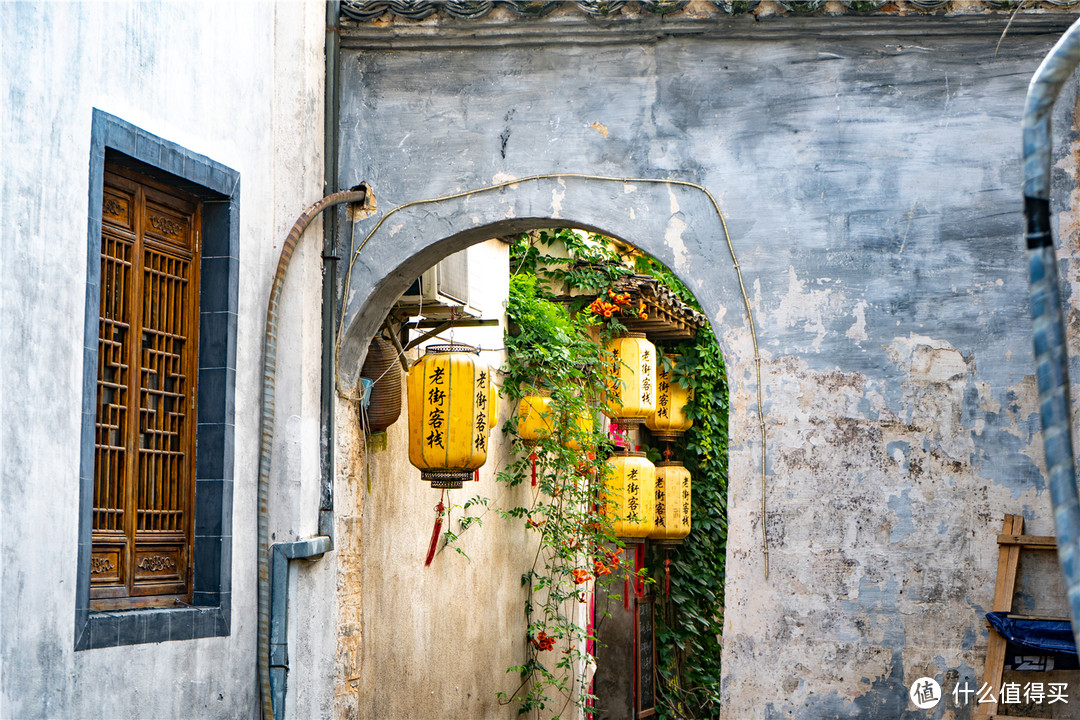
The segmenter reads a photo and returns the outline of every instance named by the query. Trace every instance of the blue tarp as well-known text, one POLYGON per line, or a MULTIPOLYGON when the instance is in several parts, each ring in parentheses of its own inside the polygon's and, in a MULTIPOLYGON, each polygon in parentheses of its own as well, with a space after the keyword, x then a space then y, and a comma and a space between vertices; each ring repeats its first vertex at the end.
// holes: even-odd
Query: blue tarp
POLYGON ((1030 650, 1036 653, 1058 653, 1077 657, 1076 646, 1070 621, 1039 620, 1010 618, 1006 612, 992 612, 986 614, 986 618, 996 631, 1010 643, 1022 649, 1030 650))

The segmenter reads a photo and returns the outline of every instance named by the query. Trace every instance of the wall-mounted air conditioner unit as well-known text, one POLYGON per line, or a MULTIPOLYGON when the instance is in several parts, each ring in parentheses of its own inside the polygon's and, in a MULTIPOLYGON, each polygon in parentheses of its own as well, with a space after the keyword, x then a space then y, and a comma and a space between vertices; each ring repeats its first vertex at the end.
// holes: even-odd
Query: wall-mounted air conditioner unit
POLYGON ((420 305, 462 307, 467 308, 469 304, 469 274, 468 249, 449 256, 423 273, 406 291, 397 302, 401 305, 420 305))

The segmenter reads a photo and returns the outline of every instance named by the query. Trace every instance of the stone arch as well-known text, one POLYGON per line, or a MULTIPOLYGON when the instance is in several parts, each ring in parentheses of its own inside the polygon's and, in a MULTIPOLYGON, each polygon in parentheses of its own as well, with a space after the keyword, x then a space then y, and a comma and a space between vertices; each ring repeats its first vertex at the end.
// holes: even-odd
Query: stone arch
MULTIPOLYGON (((738 277, 716 210, 705 193, 693 187, 663 183, 594 181, 575 178, 529 180, 468 195, 415 203, 358 221, 353 228, 354 258, 348 258, 348 279, 338 357, 338 372, 343 389, 354 388, 369 342, 401 293, 427 268, 448 255, 485 240, 535 229, 574 227, 618 238, 664 263, 694 293, 711 324, 726 362, 729 382, 729 498, 749 496, 757 486, 759 421, 754 402, 756 383, 752 337, 738 277)), ((729 499, 729 523, 743 527, 738 535, 729 536, 726 589, 744 584, 747 566, 757 566, 743 545, 737 561, 732 554, 740 544, 733 537, 750 537, 751 518, 746 517, 753 503, 741 504, 737 511, 729 499)), ((365 511, 365 545, 376 546, 384 525, 376 508, 365 511)), ((382 560, 362 552, 347 560, 359 569, 382 560)), ((406 498, 420 497, 419 492, 399 488, 394 498, 403 506, 406 498)), ((396 504, 384 495, 379 507, 396 504)))
POLYGON ((672 270, 695 295, 711 323, 727 363, 734 401, 737 385, 754 383, 752 337, 736 270, 715 207, 700 188, 657 180, 626 180, 566 175, 541 177, 404 205, 398 209, 357 222, 353 229, 353 255, 349 262, 338 355, 338 376, 343 387, 354 387, 369 342, 398 297, 418 275, 443 257, 490 238, 549 227, 575 227, 615 237, 653 256, 672 270))

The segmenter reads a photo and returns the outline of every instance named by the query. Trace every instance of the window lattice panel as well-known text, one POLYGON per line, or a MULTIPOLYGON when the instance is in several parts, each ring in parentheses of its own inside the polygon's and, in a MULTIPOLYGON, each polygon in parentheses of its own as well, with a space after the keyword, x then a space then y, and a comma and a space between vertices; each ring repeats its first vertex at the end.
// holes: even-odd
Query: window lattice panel
POLYGON ((143 531, 181 531, 186 502, 183 475, 185 468, 184 440, 187 420, 188 380, 185 370, 187 363, 187 309, 190 266, 188 261, 149 249, 145 252, 141 360, 139 464, 138 477, 138 530, 143 531))

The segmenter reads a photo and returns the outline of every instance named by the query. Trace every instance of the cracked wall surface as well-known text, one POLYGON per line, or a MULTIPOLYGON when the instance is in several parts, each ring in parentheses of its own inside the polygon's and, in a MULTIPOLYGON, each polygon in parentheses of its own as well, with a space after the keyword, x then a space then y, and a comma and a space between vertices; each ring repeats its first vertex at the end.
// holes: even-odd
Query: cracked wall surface
MULTIPOLYGON (((738 33, 657 34, 634 42, 528 43, 510 38, 478 46, 343 51, 339 184, 372 183, 385 207, 541 173, 584 172, 621 178, 673 178, 701 183, 715 195, 725 215, 757 325, 767 437, 767 515, 762 518, 754 350, 732 262, 709 205, 674 187, 662 192, 631 181, 617 191, 584 180, 530 181, 482 195, 410 209, 398 216, 397 233, 376 232, 354 267, 346 317, 358 343, 371 328, 363 307, 376 306, 421 263, 472 241, 483 228, 513 229, 558 220, 599 229, 628 240, 670 266, 700 299, 724 350, 731 380, 730 515, 723 665, 725 711, 730 718, 967 718, 971 710, 944 703, 928 714, 909 705, 907 685, 920 676, 936 677, 948 693, 958 680, 981 681, 997 556, 996 538, 1005 513, 1023 514, 1034 534, 1053 534, 1043 471, 1021 233, 1019 127, 1027 81, 1061 30, 1019 23, 1001 40, 1004 19, 977 26, 939 18, 915 24, 846 25, 846 32, 816 35, 797 22, 741 26, 738 33), (770 576, 765 580, 760 538, 763 520, 770 537, 770 576)), ((1077 282, 1076 155, 1071 145, 1071 84, 1055 113, 1058 140, 1054 195, 1068 296, 1077 282)))

